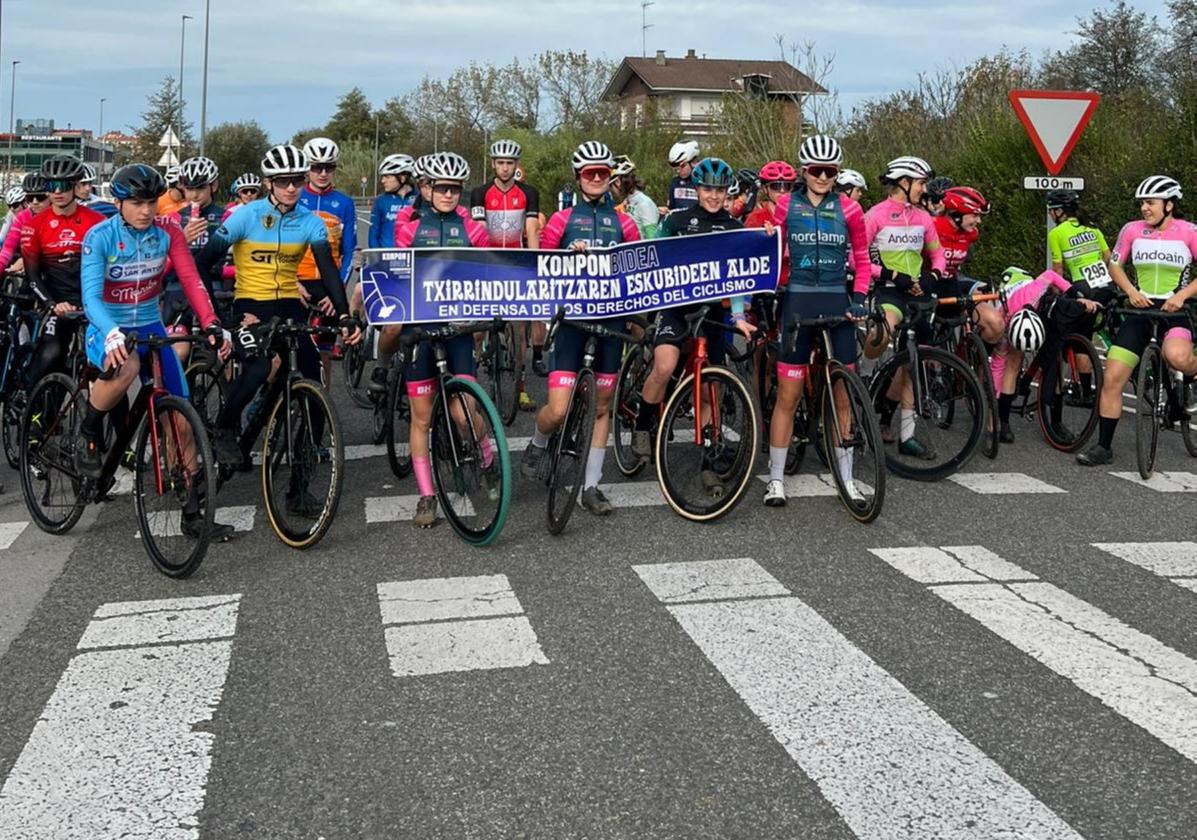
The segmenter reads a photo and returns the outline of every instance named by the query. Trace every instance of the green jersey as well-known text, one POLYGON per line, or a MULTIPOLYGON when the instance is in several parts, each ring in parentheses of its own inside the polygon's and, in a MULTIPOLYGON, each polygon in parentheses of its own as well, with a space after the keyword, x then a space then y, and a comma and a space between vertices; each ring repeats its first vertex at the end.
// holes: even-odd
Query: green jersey
POLYGON ((1053 264, 1063 263, 1065 278, 1075 283, 1085 281, 1092 290, 1107 285, 1112 281, 1102 255, 1109 250, 1101 230, 1080 224, 1076 218, 1068 218, 1049 232, 1048 241, 1053 264))

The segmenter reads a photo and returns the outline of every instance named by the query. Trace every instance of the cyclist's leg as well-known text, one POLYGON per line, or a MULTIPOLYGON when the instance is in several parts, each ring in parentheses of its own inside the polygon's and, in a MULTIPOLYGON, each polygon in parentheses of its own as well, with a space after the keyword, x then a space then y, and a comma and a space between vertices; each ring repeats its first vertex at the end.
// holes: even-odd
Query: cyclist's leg
POLYGON ((1193 337, 1187 325, 1174 325, 1170 324, 1165 334, 1161 351, 1166 362, 1172 369, 1178 371, 1187 377, 1197 376, 1197 357, 1194 353, 1193 337))
MULTIPOLYGON (((620 369, 623 346, 619 339, 603 338, 598 340, 594 366, 597 395, 594 426, 590 451, 586 463, 582 494, 582 504, 592 513, 599 515, 609 515, 613 508, 609 501, 598 487, 602 477, 603 464, 605 459, 613 396, 620 369)), ((623 329, 623 322, 619 319, 610 319, 604 323, 613 330, 623 329)))
POLYGON ((825 297, 816 293, 801 293, 787 290, 781 302, 780 333, 781 344, 777 365, 777 395, 770 423, 769 460, 770 480, 782 481, 792 436, 794 415, 808 375, 812 340, 815 333, 808 328, 799 328, 792 338, 793 344, 791 349, 790 325, 806 313, 815 318, 819 302, 825 297))
POLYGON ((639 456, 646 457, 651 453, 652 446, 651 435, 656 428, 665 391, 678 365, 681 345, 685 340, 686 325, 684 315, 687 310, 680 308, 662 310, 654 342, 653 365, 644 382, 641 392, 640 409, 636 418, 633 448, 639 456))
POLYGON ((1083 464, 1107 462, 1112 449, 1112 442, 1122 411, 1122 400, 1123 390, 1139 360, 1140 355, 1150 341, 1153 323, 1149 318, 1132 316, 1127 317, 1118 331, 1117 336, 1107 355, 1102 392, 1099 401, 1099 423, 1098 440, 1094 447, 1078 455, 1078 461, 1083 464), (1094 455, 1105 456, 1095 459, 1094 455))
POLYGON ((85 341, 85 348, 90 363, 103 372, 90 387, 88 409, 80 425, 80 441, 77 450, 81 470, 94 475, 98 473, 103 452, 103 422, 105 415, 115 407, 125 396, 131 384, 140 373, 141 367, 139 355, 134 352, 118 367, 105 368, 105 339, 96 327, 88 325, 85 341))
POLYGON ((51 315, 47 320, 37 342, 29 370, 29 384, 30 388, 48 373, 65 370, 65 360, 69 351, 70 342, 75 332, 75 322, 70 322, 51 315))
POLYGON ((405 372, 405 379, 411 412, 409 441, 413 467, 419 495, 425 498, 435 495, 428 442, 433 402, 437 387, 435 367, 431 348, 426 342, 412 347, 412 355, 405 372))
MULTIPOLYGON (((462 435, 477 436, 484 468, 489 468, 494 458, 494 446, 490 436, 492 431, 483 413, 478 411, 475 401, 471 397, 468 401, 474 431, 471 432, 461 405, 457 403, 447 406, 462 435)), ((445 344, 449 371, 459 378, 476 381, 477 362, 473 354, 474 343, 470 334, 454 337, 445 344)))

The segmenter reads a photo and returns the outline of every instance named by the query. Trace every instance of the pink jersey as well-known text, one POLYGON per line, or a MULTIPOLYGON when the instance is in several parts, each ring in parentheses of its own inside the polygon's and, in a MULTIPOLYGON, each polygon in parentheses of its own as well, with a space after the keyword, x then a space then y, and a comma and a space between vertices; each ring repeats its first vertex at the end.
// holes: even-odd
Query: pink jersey
POLYGON ((921 276, 925 261, 929 261, 932 269, 942 274, 946 271, 946 262, 933 218, 923 208, 888 198, 869 209, 865 214, 866 236, 873 259, 872 276, 879 277, 883 269, 917 279, 921 276))
MULTIPOLYGON (((400 210, 396 217, 394 228, 394 236, 397 239, 401 229, 408 225, 416 211, 413 205, 408 205, 400 210)), ((467 209, 459 204, 456 209, 457 214, 465 220, 472 220, 467 209)), ((427 202, 420 208, 420 212, 434 212, 430 202, 427 202)))
MULTIPOLYGON (((1006 286, 1006 295, 1005 322, 1007 326, 1014 314, 1028 307, 1035 308, 1049 287, 1054 287, 1059 293, 1065 293, 1071 288, 1071 284, 1053 270, 1046 270, 1036 278, 1022 281, 1006 286)), ((1000 396, 1006 358, 1011 346, 1004 334, 996 351, 991 355, 990 363, 995 390, 1000 396)))
POLYGON ((14 218, 0 252, 0 272, 6 271, 19 254, 22 233, 34 214, 28 207, 21 210, 14 218))
POLYGON ((1110 261, 1123 267, 1132 266, 1139 290, 1147 297, 1158 301, 1166 299, 1179 290, 1188 282, 1193 263, 1197 256, 1197 229, 1187 221, 1172 218, 1160 229, 1140 220, 1126 224, 1121 230, 1110 261))

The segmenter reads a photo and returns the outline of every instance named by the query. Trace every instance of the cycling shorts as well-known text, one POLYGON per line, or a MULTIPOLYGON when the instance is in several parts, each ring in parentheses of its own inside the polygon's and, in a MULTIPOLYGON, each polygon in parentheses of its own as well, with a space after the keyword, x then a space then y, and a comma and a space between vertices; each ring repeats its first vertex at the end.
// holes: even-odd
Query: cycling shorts
MULTIPOLYGON (((422 341, 409 350, 412 355, 405 370, 405 374, 409 395, 416 396, 428 396, 434 393, 434 386, 439 375, 436 364, 436 357, 431 341, 422 341)), ((474 336, 468 333, 454 337, 444 342, 449 373, 455 376, 473 379, 476 374, 476 364, 474 354, 474 336)), ((414 327, 404 327, 402 334, 410 334, 414 327)), ((424 325, 429 328, 442 325, 424 325)))
MULTIPOLYGON (((693 306, 679 307, 663 310, 659 314, 658 326, 654 341, 654 346, 668 345, 681 347, 689 337, 689 325, 686 321, 686 316, 705 306, 709 307, 708 316, 711 320, 719 320, 723 314, 723 309, 711 307, 706 303, 693 306)), ((723 366, 726 360, 727 331, 718 325, 704 323, 701 328, 701 334, 706 338, 708 357, 711 364, 723 366)))
MULTIPOLYGON (((586 342, 592 334, 571 327, 566 321, 557 329, 549 359, 549 368, 552 373, 576 373, 582 369, 586 342)), ((610 337, 595 337, 596 345, 593 368, 601 388, 606 385, 603 375, 618 374, 622 360, 623 346, 622 340, 610 337)), ((623 333, 626 328, 626 320, 622 318, 612 318, 593 322, 623 333)), ((550 386, 555 379, 551 375, 550 386)))
MULTIPOLYGON (((1118 329, 1108 355, 1109 359, 1122 362, 1133 368, 1137 365, 1140 357, 1152 338, 1158 320, 1146 316, 1126 315, 1118 329)), ((1168 318, 1164 323, 1164 340, 1176 338, 1192 341, 1191 325, 1188 317, 1183 311, 1168 318)), ((1151 308, 1156 310, 1160 309, 1160 303, 1153 303, 1151 308)))
MULTIPOLYGON (((786 353, 784 344, 788 339, 788 325, 803 318, 815 318, 845 315, 851 303, 843 291, 828 292, 788 292, 783 295, 779 334, 784 345, 778 360, 779 365, 797 366, 810 364, 813 342, 819 338, 819 329, 799 326, 793 350, 786 353)), ((850 322, 846 321, 829 328, 833 358, 846 365, 854 365, 857 360, 856 326, 850 322)))
MULTIPOLYGON (((189 391, 180 360, 171 347, 163 347, 158 354, 160 360, 163 386, 170 394, 185 399, 189 397, 189 391)), ((103 372, 106 354, 105 347, 106 336, 101 335, 99 329, 89 324, 86 334, 85 346, 89 362, 103 372)), ((152 381, 153 367, 149 346, 140 344, 136 347, 141 361, 140 378, 144 386, 152 381)), ((151 324, 134 327, 121 327, 122 331, 128 334, 135 331, 140 337, 152 336, 167 337, 167 330, 163 323, 159 321, 151 324)))

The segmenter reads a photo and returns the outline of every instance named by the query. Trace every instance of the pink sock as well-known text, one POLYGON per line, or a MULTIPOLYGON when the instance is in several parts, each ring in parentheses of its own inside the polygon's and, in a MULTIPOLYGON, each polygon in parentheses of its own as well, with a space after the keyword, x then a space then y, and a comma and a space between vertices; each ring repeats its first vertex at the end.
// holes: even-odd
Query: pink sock
POLYGON ((420 496, 431 496, 435 495, 430 457, 413 457, 413 468, 416 479, 418 490, 420 496))
POLYGON ((494 454, 492 443, 489 437, 485 437, 479 441, 479 445, 482 455, 482 464, 483 468, 489 468, 493 462, 494 454))

